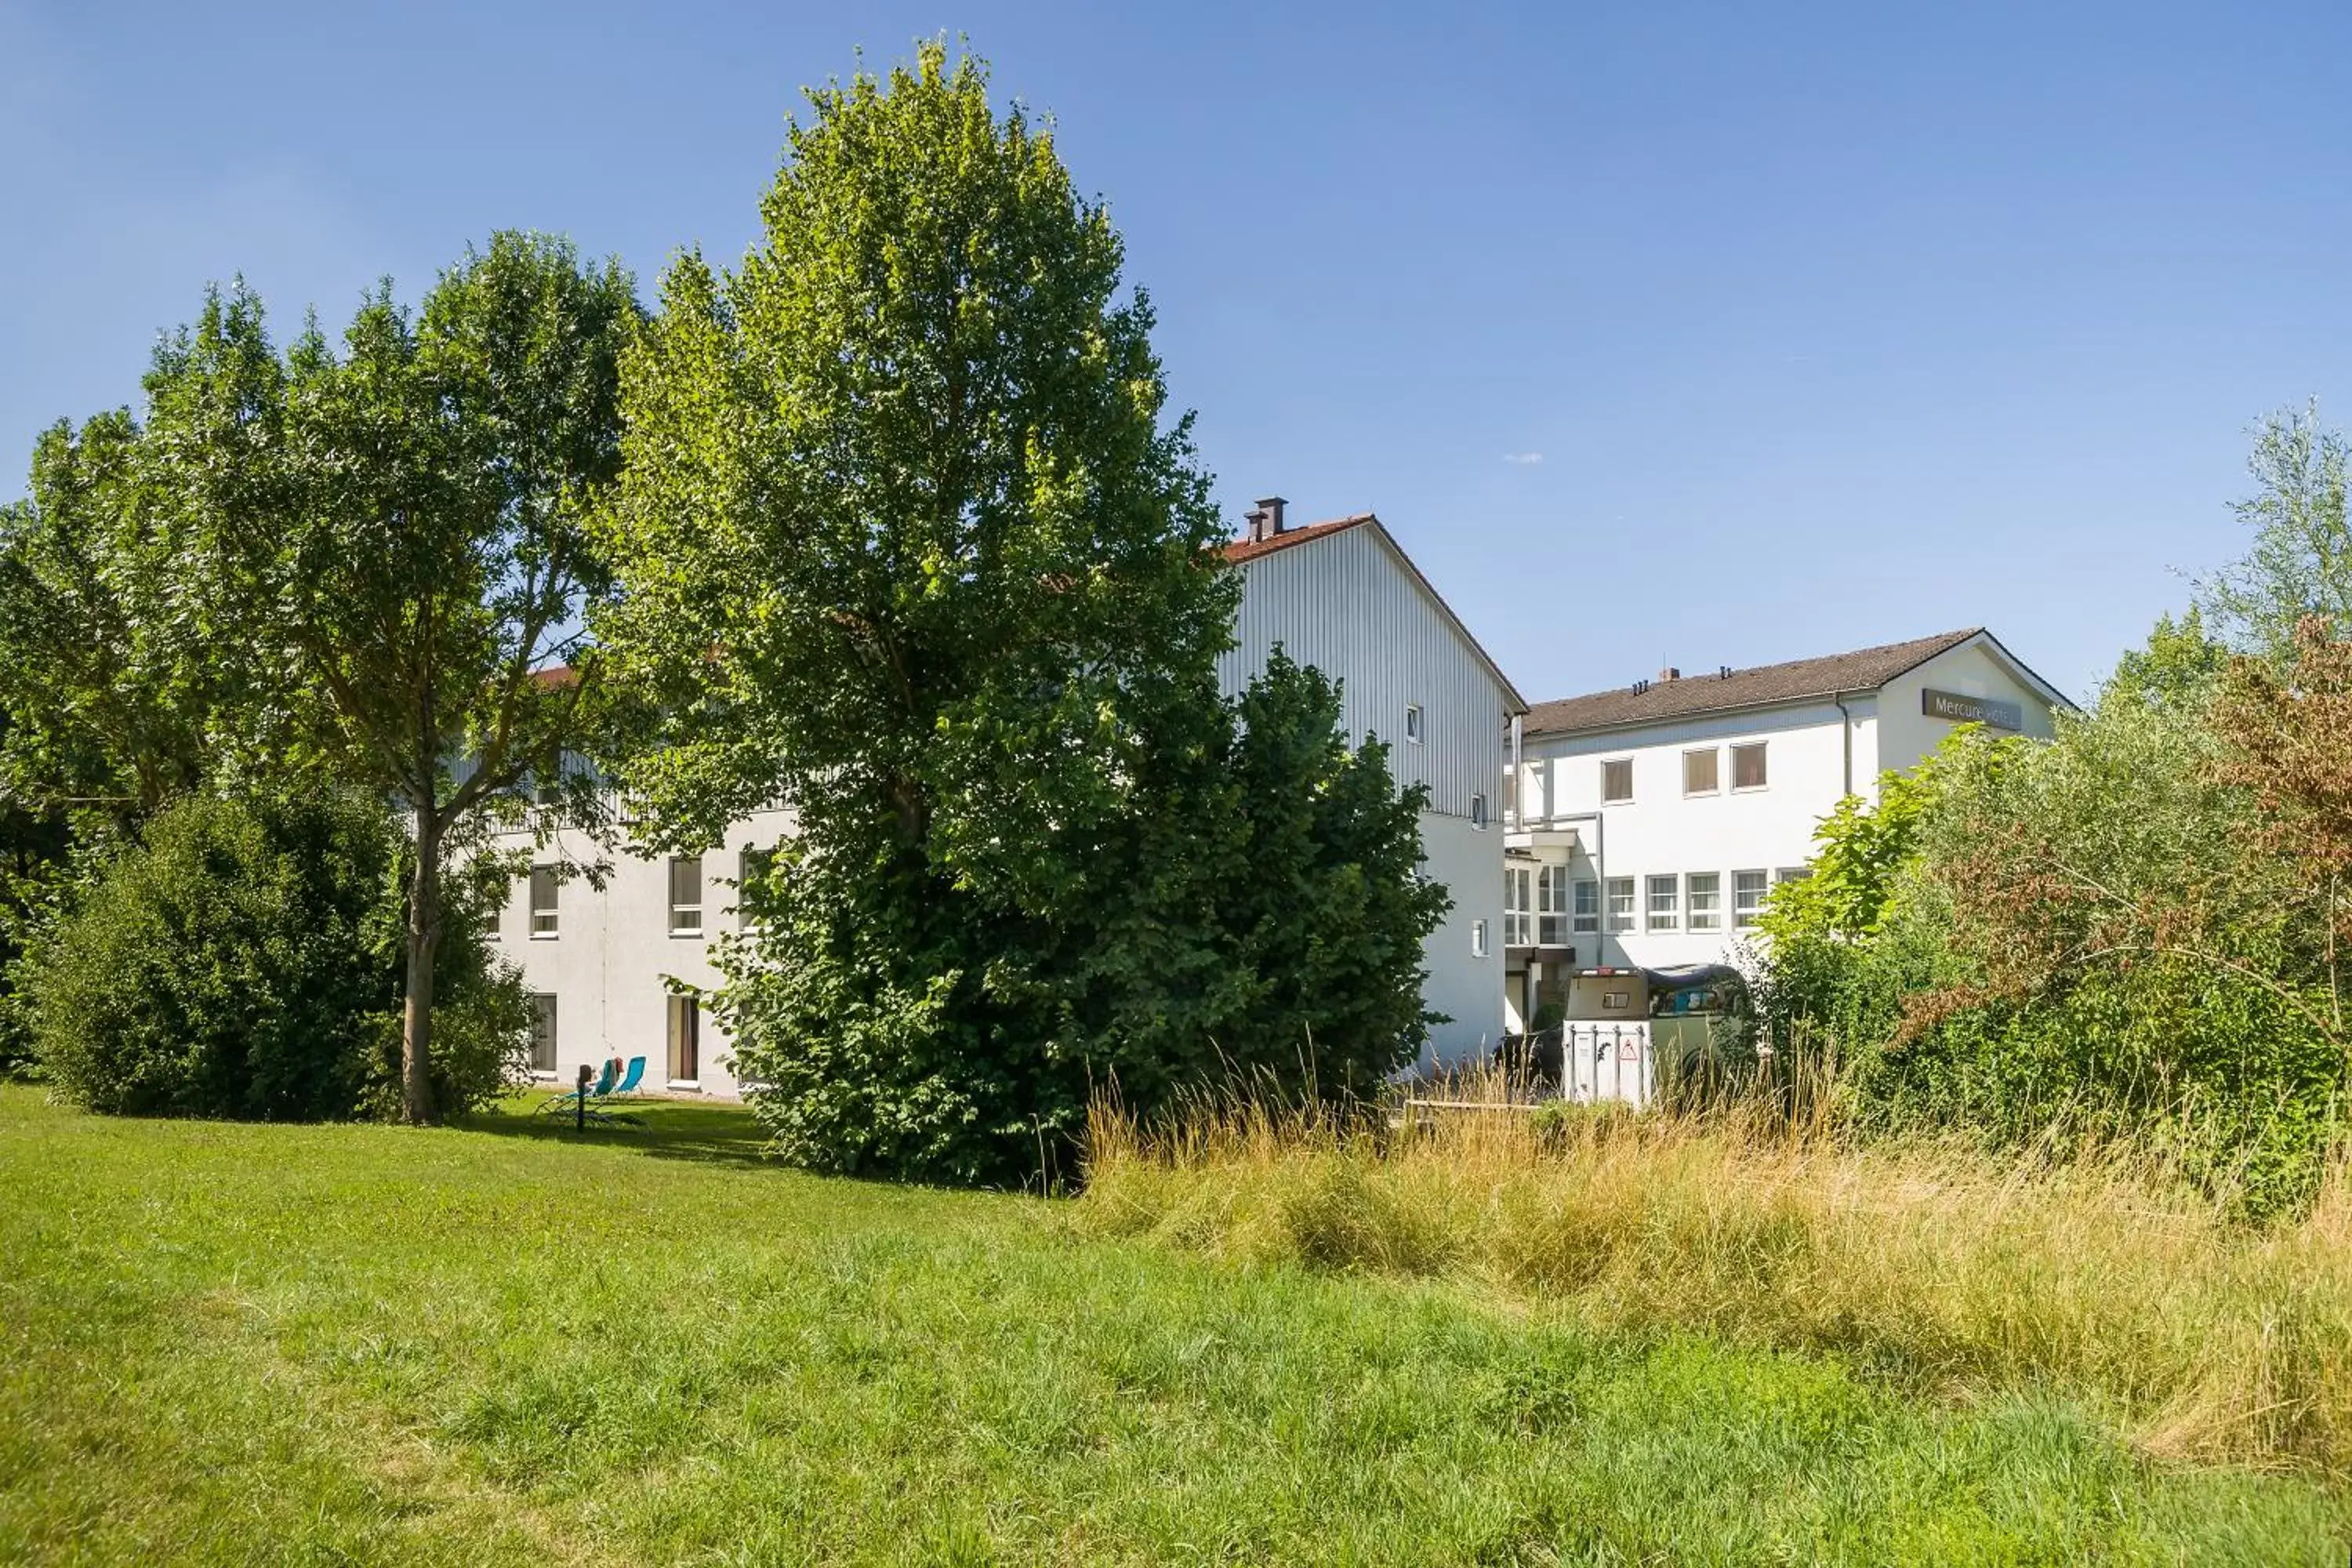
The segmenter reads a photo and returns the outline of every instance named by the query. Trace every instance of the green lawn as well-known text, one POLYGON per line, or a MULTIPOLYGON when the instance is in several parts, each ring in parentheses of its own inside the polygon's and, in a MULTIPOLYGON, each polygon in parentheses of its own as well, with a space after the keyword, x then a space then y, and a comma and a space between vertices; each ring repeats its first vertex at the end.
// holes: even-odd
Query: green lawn
POLYGON ((1825 1363, 1724 1352, 1696 1341, 1601 1342, 1442 1287, 1282 1270, 1249 1272, 1077 1235, 1047 1203, 824 1181, 761 1167, 750 1123, 724 1109, 661 1107, 643 1131, 574 1135, 502 1115, 452 1131, 107 1121, 47 1106, 35 1090, 0 1086, 0 1562, 1555 1563, 2043 1562, 2344 1563, 2347 1503, 2305 1479, 2154 1470, 2062 1409, 2011 1405, 1958 1412, 1904 1401, 1825 1363))

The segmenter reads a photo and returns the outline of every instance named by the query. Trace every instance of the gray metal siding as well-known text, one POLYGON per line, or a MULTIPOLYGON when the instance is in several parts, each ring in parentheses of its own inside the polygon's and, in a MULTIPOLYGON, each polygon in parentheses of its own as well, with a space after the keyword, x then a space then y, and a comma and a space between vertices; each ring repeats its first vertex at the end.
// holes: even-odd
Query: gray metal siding
POLYGON ((1236 625, 1236 646, 1220 661, 1220 682, 1229 693, 1240 690, 1265 664, 1277 642, 1297 663, 1313 665, 1342 682, 1344 720, 1352 743, 1374 732, 1391 745, 1391 768, 1399 781, 1428 784, 1431 811, 1466 817, 1474 793, 1486 795, 1490 821, 1498 815, 1507 699, 1486 668, 1428 597, 1372 523, 1244 563, 1244 590, 1236 625), (1404 714, 1409 703, 1423 709, 1424 742, 1416 746, 1403 740, 1404 714))

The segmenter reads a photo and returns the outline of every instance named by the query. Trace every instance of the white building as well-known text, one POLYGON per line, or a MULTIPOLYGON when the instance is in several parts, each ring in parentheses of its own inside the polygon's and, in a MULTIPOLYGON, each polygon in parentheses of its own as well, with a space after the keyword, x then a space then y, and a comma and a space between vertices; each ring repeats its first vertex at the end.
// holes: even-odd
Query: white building
MULTIPOLYGON (((1342 682, 1343 721, 1352 744, 1373 733, 1391 743, 1391 766, 1400 784, 1426 783, 1432 794, 1421 820, 1427 873, 1451 889, 1455 907, 1426 943, 1426 1005, 1452 1019, 1433 1032, 1429 1057, 1450 1062, 1489 1049, 1502 1028, 1503 836, 1494 813, 1507 769, 1493 739, 1527 705, 1373 515, 1290 529, 1276 497, 1250 514, 1250 534, 1224 551, 1244 579, 1234 648, 1219 661, 1221 689, 1234 695, 1263 668, 1275 647, 1342 682)), ((720 984, 709 942, 734 922, 732 889, 747 853, 772 845, 793 829, 790 813, 774 810, 732 824, 722 843, 699 858, 616 857, 604 889, 557 878, 552 868, 567 854, 586 864, 598 857, 583 836, 567 832, 541 852, 545 866, 520 883, 497 932, 501 950, 520 967, 541 1013, 535 1070, 568 1084, 581 1064, 646 1056, 645 1089, 734 1095, 738 1091, 723 1036, 671 982, 706 990, 720 984)))
POLYGON ((1665 669, 1656 679, 1537 705, 1525 716, 1506 820, 1506 1015, 1512 1031, 1527 1027, 1545 1002, 1563 1000, 1570 970, 1603 966, 1651 967, 1721 960, 1753 926, 1772 884, 1804 873, 1817 824, 1847 794, 1874 800, 1879 774, 1911 768, 1961 722, 2047 738, 2066 699, 1979 627, 1828 657, 1691 677, 1665 669))

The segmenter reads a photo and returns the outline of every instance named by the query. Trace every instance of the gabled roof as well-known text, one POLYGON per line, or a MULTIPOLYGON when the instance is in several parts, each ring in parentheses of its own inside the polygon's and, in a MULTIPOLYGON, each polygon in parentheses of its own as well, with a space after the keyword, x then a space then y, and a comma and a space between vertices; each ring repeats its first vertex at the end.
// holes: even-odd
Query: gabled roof
POLYGON ((1828 656, 1731 671, 1727 676, 1709 673, 1619 688, 1538 704, 1529 712, 1523 726, 1525 735, 1561 734, 1622 727, 1741 709, 1769 706, 1872 691, 1932 658, 1981 636, 2026 683, 2042 690, 2054 705, 2066 705, 2066 699, 2011 656, 1982 627, 1968 628, 1828 656))
POLYGON ((1367 527, 1400 564, 1459 638, 1467 647, 1506 696, 1507 712, 1517 714, 1528 710, 1524 698, 1419 569, 1373 512, 1366 512, 1292 529, 1261 539, 1246 539, 1228 542, 1222 551, 1228 563, 1244 565, 1274 553, 1367 527))
POLYGON ((1368 512, 1284 531, 1263 539, 1244 539, 1228 542, 1222 549, 1228 563, 1238 563, 1255 559, 1315 540, 1328 537, 1365 524, 1378 522, 1374 514, 1368 512))

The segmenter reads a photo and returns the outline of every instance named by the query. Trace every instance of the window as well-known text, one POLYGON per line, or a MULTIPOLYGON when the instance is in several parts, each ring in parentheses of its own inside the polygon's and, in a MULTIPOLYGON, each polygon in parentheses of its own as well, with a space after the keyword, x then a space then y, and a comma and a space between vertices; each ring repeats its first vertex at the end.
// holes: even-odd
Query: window
POLYGON ((1762 789, 1768 781, 1766 744, 1762 742, 1732 746, 1732 787, 1736 790, 1762 789))
POLYGON ((1488 956, 1487 922, 1482 919, 1473 921, 1471 928, 1471 951, 1474 957, 1482 959, 1488 956))
POLYGON ((1488 824, 1487 805, 1487 796, 1484 793, 1472 795, 1470 805, 1470 820, 1473 827, 1484 829, 1488 824))
POLYGON ((1569 871, 1565 865, 1548 865, 1538 868, 1537 945, 1549 948, 1569 946, 1568 917, 1569 871))
POLYGON ((1600 883, 1585 879, 1574 884, 1573 930, 1578 932, 1597 932, 1600 926, 1600 883))
POLYGON ((667 997, 668 1045, 668 1078, 673 1084, 698 1085, 699 1007, 698 996, 672 994, 667 997))
POLYGON ((558 997, 551 994, 533 994, 530 999, 533 1010, 531 1026, 530 1068, 535 1073, 551 1076, 557 1071, 557 1043, 558 997))
POLYGON ((774 848, 746 845, 740 852, 737 891, 739 923, 743 929, 751 929, 754 923, 750 912, 760 896, 760 884, 773 866, 774 848))
POLYGON ((1782 868, 1774 872, 1774 885, 1802 880, 1811 876, 1811 868, 1808 865, 1792 868, 1782 868))
POLYGON ((1601 763, 1601 796, 1603 803, 1631 802, 1633 795, 1632 758, 1605 761, 1601 763))
POLYGON ((1721 930, 1721 874, 1717 872, 1690 873, 1686 879, 1687 928, 1694 931, 1721 930))
POLYGON ((1685 751, 1683 754, 1684 788, 1685 795, 1706 795, 1717 793, 1719 786, 1719 752, 1714 747, 1699 750, 1685 751))
POLYGON ((562 780, 560 769, 542 775, 535 775, 533 782, 533 798, 536 804, 545 806, 561 802, 562 792, 562 780))
POLYGON ((1608 929, 1612 931, 1630 931, 1635 927, 1635 879, 1628 877, 1609 879, 1606 885, 1608 929))
POLYGON ((1404 736, 1409 743, 1419 744, 1424 742, 1423 711, 1419 704, 1409 704, 1404 710, 1404 736))
POLYGON ((1530 897, 1532 872, 1526 867, 1507 867, 1505 870, 1505 944, 1507 948, 1529 946, 1532 942, 1530 897))
POLYGON ((1733 928, 1741 930, 1751 929, 1758 924, 1768 891, 1769 877, 1765 870, 1738 870, 1734 874, 1733 928))
POLYGON ((668 862, 669 930, 673 936, 700 936, 702 932, 703 880, 701 857, 672 857, 668 862))
POLYGON ((558 880, 556 868, 550 866, 532 867, 529 879, 530 934, 535 938, 555 936, 558 932, 558 880))
POLYGON ((1653 875, 1648 878, 1645 929, 1652 931, 1671 931, 1679 929, 1679 879, 1674 875, 1653 875))

